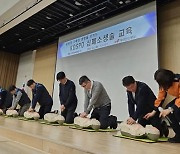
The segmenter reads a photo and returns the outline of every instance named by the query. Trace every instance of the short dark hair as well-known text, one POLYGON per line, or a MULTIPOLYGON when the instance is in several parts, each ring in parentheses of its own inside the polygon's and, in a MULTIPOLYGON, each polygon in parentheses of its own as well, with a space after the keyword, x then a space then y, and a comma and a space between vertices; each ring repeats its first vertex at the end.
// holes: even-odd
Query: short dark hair
POLYGON ((90 81, 90 80, 87 76, 83 75, 85 76, 81 76, 79 79, 79 85, 81 85, 85 82, 90 81))
POLYGON ((8 89, 9 93, 10 92, 16 89, 16 86, 15 85, 11 85, 8 89))
POLYGON ((57 81, 65 78, 66 77, 65 73, 61 71, 62 72, 60 72, 56 75, 56 79, 57 81))
POLYGON ((154 79, 156 80, 160 87, 161 87, 165 90, 168 90, 172 85, 173 84, 175 75, 172 71, 164 69, 158 69, 154 74, 154 79))
POLYGON ((131 76, 127 76, 123 78, 122 81, 123 86, 129 86, 131 84, 135 83, 135 79, 131 76))
POLYGON ((32 84, 36 82, 32 79, 30 79, 29 81, 28 79, 27 85, 28 87, 32 85, 32 84))

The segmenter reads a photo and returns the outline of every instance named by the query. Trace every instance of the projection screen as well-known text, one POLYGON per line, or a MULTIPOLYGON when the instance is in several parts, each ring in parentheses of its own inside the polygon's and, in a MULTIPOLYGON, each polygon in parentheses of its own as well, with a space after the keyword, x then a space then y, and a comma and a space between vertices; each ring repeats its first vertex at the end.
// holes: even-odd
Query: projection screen
POLYGON ((60 71, 65 71, 67 78, 75 82, 78 101, 78 106, 76 112, 80 113, 84 111, 83 107, 84 101, 84 89, 78 85, 79 76, 86 75, 92 80, 101 82, 104 86, 112 101, 112 109, 111 114, 116 115, 120 121, 128 118, 127 99, 126 90, 122 85, 121 81, 124 76, 131 75, 137 80, 147 83, 155 93, 157 93, 158 87, 153 79, 153 75, 158 66, 157 32, 156 4, 153 2, 147 5, 140 7, 125 13, 96 24, 59 38, 56 68, 54 87, 53 98, 54 102, 53 109, 59 109, 59 85, 56 79, 56 74, 60 71))

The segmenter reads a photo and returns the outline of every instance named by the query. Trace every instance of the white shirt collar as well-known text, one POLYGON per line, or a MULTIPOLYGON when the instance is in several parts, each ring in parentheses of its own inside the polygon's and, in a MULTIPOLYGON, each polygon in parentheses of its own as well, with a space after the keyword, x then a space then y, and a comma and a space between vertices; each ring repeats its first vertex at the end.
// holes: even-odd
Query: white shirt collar
POLYGON ((91 81, 91 87, 89 93, 90 91, 90 95, 92 93, 93 83, 92 79, 91 81))
POLYGON ((66 77, 66 83, 65 81, 64 85, 67 83, 68 79, 66 77))

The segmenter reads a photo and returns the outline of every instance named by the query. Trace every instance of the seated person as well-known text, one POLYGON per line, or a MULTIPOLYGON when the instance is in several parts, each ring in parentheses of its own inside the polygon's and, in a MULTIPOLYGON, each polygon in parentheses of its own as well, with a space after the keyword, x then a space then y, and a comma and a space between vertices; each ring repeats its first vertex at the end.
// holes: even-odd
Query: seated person
POLYGON ((91 116, 91 120, 93 118, 97 119, 100 123, 101 124, 100 128, 103 129, 105 129, 109 127, 115 129, 117 128, 117 117, 110 115, 112 116, 109 116, 111 111, 111 101, 105 89, 101 83, 97 81, 93 81, 91 80, 86 76, 82 76, 79 80, 79 84, 84 88, 85 96, 84 108, 84 112, 79 115, 82 117, 87 117, 88 115, 91 111, 93 109, 91 116))
POLYGON ((59 87, 59 95, 61 106, 60 105, 61 114, 65 119, 65 123, 74 123, 74 118, 75 112, 77 105, 76 88, 74 82, 66 78, 65 73, 63 72, 59 72, 56 77, 57 81, 59 81, 60 82, 59 87))
POLYGON ((162 137, 164 133, 165 136, 167 136, 169 132, 165 122, 163 122, 163 124, 164 126, 161 125, 161 120, 158 113, 152 118, 148 119, 145 119, 145 115, 150 112, 153 111, 154 107, 154 102, 156 99, 156 98, 153 92, 148 85, 142 82, 136 81, 135 80, 132 76, 127 76, 122 79, 122 83, 125 88, 126 86, 127 92, 128 101, 129 119, 127 120, 127 124, 131 124, 129 125, 136 123, 137 120, 138 122, 138 123, 145 127, 147 125, 151 125, 157 128, 160 132, 160 133, 162 137))
POLYGON ((27 83, 27 85, 32 91, 33 98, 32 99, 32 103, 28 111, 30 112, 34 112, 37 102, 40 104, 39 115, 40 115, 40 119, 44 118, 44 116, 45 114, 50 112, 53 104, 53 102, 52 98, 47 90, 43 84, 37 83, 33 80, 29 80, 27 83))
POLYGON ((155 116, 158 111, 158 107, 161 107, 167 95, 167 94, 171 95, 175 97, 175 99, 169 103, 166 107, 166 109, 161 111, 160 116, 165 117, 167 116, 170 120, 170 125, 174 131, 175 133, 175 137, 169 139, 168 141, 172 143, 180 143, 180 74, 174 74, 172 71, 163 69, 159 69, 155 72, 154 77, 154 78, 157 82, 159 86, 159 92, 158 97, 155 101, 154 105, 156 109, 146 115, 146 118, 150 118, 155 116))
POLYGON ((23 116, 25 111, 27 111, 29 109, 31 101, 28 96, 26 92, 25 91, 18 88, 15 87, 17 86, 12 85, 9 87, 9 91, 12 95, 13 97, 12 106, 8 109, 15 110, 18 104, 20 105, 20 108, 18 114, 19 112, 19 116, 23 116))

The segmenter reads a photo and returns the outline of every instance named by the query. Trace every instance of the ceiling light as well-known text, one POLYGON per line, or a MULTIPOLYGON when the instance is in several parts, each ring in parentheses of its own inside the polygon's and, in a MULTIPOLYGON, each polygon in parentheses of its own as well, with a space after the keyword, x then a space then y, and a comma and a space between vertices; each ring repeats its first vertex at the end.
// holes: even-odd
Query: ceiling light
POLYGON ((74 15, 70 13, 69 16, 72 17, 74 15))
POLYGON ((75 0, 75 5, 80 6, 82 5, 80 2, 76 1, 75 0))
POLYGON ((123 4, 123 1, 119 1, 119 4, 123 4))
POLYGON ((3 49, 7 47, 3 46, 3 49))
POLYGON ((49 19, 53 19, 51 17, 47 16, 46 15, 46 19, 51 20, 49 19))
POLYGON ((22 41, 21 37, 19 40, 20 41, 22 41))
POLYGON ((37 42, 40 42, 41 40, 42 39, 37 39, 37 42))
POLYGON ((35 27, 29 26, 29 29, 33 29, 32 30, 36 28, 33 28, 35 27))
POLYGON ((131 2, 130 0, 126 0, 125 3, 127 4, 131 2))
POLYGON ((43 27, 40 29, 45 30, 45 28, 43 27))

